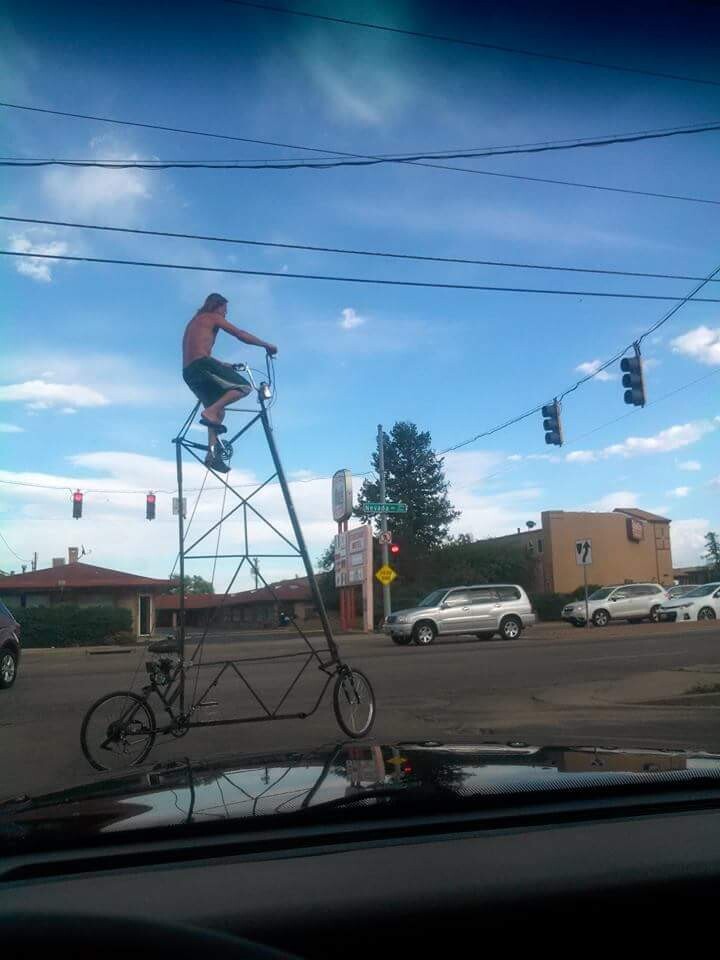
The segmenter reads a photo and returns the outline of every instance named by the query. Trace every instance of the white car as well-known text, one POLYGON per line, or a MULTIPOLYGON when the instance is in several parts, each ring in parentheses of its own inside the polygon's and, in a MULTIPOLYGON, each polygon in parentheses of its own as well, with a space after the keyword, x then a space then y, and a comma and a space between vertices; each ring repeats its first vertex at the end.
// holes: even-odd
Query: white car
MULTIPOLYGON (((645 619, 657 622, 661 605, 667 602, 667 594, 664 588, 656 583, 636 583, 605 587, 593 592, 588 599, 588 613, 590 621, 596 626, 605 626, 612 620, 625 620, 635 623, 645 619)), ((570 622, 575 626, 583 626, 586 622, 586 607, 584 599, 567 605, 562 609, 561 618, 570 622)))
POLYGON ((716 620, 720 615, 720 582, 714 582, 698 586, 682 596, 666 601, 660 608, 659 619, 664 622, 707 620, 716 620))

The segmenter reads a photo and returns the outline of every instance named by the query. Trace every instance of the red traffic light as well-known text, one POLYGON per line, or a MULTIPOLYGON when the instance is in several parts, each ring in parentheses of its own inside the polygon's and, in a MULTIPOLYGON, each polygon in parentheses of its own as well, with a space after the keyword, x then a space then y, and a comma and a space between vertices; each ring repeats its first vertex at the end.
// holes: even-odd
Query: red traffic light
POLYGON ((80 490, 76 490, 72 495, 73 507, 73 519, 79 519, 82 517, 83 499, 83 494, 80 490))
POLYGON ((148 493, 146 496, 146 520, 155 520, 156 502, 156 495, 153 493, 148 493))
POLYGON ((391 554, 396 555, 400 553, 400 545, 396 543, 394 543, 390 545, 390 550, 391 554))

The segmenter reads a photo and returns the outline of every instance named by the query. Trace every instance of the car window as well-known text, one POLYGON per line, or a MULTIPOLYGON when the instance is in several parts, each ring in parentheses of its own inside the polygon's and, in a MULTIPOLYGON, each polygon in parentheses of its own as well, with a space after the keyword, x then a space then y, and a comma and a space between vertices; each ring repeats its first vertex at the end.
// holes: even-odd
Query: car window
POLYGON ((613 592, 617 588, 611 587, 605 587, 597 590, 590 594, 588 599, 595 601, 607 599, 613 592))
POLYGON ((472 605, 483 605, 497 602, 499 598, 497 589, 491 588, 478 588, 470 591, 469 592, 470 601, 472 605))
POLYGON ((511 586, 501 586, 497 588, 497 592, 501 601, 506 601, 519 600, 523 597, 520 591, 517 587, 511 586))
POLYGON ((456 591, 449 593, 445 600, 445 604, 450 607, 456 607, 469 604, 470 599, 470 595, 468 591, 456 591))
POLYGON ((702 584, 684 595, 687 598, 710 596, 709 595, 720 586, 718 583, 702 584))
POLYGON ((439 589, 432 592, 425 597, 418 603, 418 607, 422 607, 422 608, 434 606, 441 602, 442 599, 446 592, 446 589, 439 589))

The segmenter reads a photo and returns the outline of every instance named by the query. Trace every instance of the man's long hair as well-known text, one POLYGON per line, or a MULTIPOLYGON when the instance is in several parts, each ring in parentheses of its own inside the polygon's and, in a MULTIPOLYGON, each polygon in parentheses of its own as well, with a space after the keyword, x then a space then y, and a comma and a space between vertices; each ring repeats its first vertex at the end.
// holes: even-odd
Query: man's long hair
POLYGON ((217 293, 211 293, 206 299, 203 305, 196 312, 195 316, 204 313, 215 312, 220 308, 228 303, 228 299, 217 293))

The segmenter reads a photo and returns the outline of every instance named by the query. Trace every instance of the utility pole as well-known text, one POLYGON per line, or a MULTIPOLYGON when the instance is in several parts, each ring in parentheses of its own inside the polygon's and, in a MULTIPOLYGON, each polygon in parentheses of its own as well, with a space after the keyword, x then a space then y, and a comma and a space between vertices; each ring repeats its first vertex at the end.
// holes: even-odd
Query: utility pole
POLYGON ((256 556, 253 560, 253 568, 254 576, 255 588, 257 591, 259 584, 259 578, 258 559, 256 556))
MULTIPOLYGON (((384 459, 384 437, 382 425, 378 425, 378 460, 379 472, 380 500, 383 510, 380 515, 381 529, 382 533, 387 533, 387 515, 384 511, 386 500, 385 466, 384 459)), ((387 618, 391 612, 391 600, 390 585, 383 585, 383 609, 384 617, 387 618)), ((381 546, 382 565, 387 565, 389 561, 389 552, 387 544, 384 537, 381 546)))
POLYGON ((37 569, 37 562, 38 556, 37 552, 34 552, 32 560, 32 563, 31 568, 34 573, 37 569))

